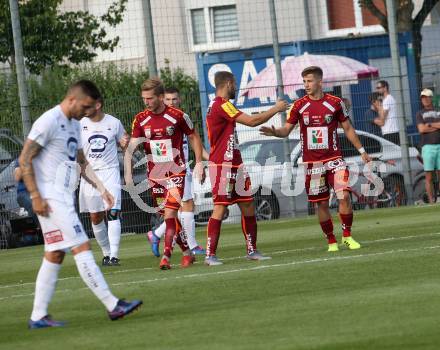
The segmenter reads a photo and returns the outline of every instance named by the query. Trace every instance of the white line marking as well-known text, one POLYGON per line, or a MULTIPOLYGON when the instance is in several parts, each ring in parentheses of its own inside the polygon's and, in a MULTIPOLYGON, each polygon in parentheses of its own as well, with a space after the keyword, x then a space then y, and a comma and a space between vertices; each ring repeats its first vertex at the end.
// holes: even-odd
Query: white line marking
MULTIPOLYGON (((120 286, 158 282, 164 281, 185 279, 186 278, 195 278, 218 275, 234 273, 238 272, 251 271, 273 268, 299 265, 343 260, 356 259, 367 257, 378 256, 399 253, 403 253, 415 251, 431 250, 440 248, 440 244, 435 246, 423 247, 419 248, 403 249, 392 250, 381 252, 362 254, 342 256, 336 256, 325 258, 320 258, 294 261, 286 263, 273 264, 267 265, 262 265, 246 268, 241 268, 229 270, 216 271, 212 272, 191 274, 178 276, 157 278, 152 279, 131 281, 115 283, 109 284, 112 286, 120 286)), ((34 292, 29 294, 20 294, 0 298, 0 301, 16 298, 33 296, 34 292)), ((75 292, 88 289, 86 286, 78 289, 65 289, 57 291, 62 293, 75 292)))
MULTIPOLYGON (((414 235, 398 237, 390 237, 382 239, 373 240, 367 241, 362 241, 360 242, 367 245, 370 244, 378 243, 397 240, 404 240, 416 238, 429 237, 440 235, 440 231, 436 233, 427 234, 419 235, 414 235)), ((286 250, 279 251, 267 252, 268 255, 279 255, 294 252, 300 252, 318 250, 324 250, 323 246, 314 247, 302 248, 286 250)), ((148 270, 152 270, 152 267, 147 267, 145 268, 140 268, 119 270, 110 272, 103 273, 105 276, 110 275, 123 273, 127 272, 131 272, 148 270)), ((9 285, 0 285, 0 289, 12 288, 25 286, 30 285, 35 285, 35 282, 26 282, 22 283, 18 283, 9 285)), ((226 261, 231 261, 245 258, 245 256, 238 256, 234 257, 230 257, 221 259, 219 260, 226 261)), ((68 277, 61 278, 57 281, 62 281, 74 279, 79 279, 81 276, 70 276, 68 277)), ((203 264, 203 261, 198 261, 194 264, 203 264)), ((229 245, 232 246, 237 246, 241 244, 237 244, 235 245, 229 245)))

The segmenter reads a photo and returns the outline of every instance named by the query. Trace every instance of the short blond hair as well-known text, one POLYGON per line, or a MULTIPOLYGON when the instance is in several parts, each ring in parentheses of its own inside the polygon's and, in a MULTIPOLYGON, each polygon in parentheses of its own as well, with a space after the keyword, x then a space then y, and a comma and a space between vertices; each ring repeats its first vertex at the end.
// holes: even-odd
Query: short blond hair
POLYGON ((148 91, 153 90, 154 94, 154 95, 159 96, 163 94, 164 94, 164 86, 161 80, 157 77, 152 77, 154 78, 150 78, 142 83, 141 90, 142 91, 148 91))

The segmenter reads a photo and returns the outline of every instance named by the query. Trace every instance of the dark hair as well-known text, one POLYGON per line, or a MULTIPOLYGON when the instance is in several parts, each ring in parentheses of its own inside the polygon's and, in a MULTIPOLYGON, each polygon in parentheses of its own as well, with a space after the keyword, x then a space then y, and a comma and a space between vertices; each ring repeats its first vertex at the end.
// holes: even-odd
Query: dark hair
POLYGON ((372 103, 378 100, 381 100, 382 98, 382 94, 381 94, 377 92, 374 92, 370 94, 368 98, 370 103, 372 103))
POLYGON ((384 87, 388 90, 389 90, 389 83, 385 80, 381 80, 376 84, 379 84, 384 87))
POLYGON ((234 75, 230 72, 226 71, 220 71, 216 73, 215 72, 214 81, 214 82, 216 89, 220 88, 226 84, 227 82, 231 82, 235 80, 235 79, 234 75))
POLYGON ((165 88, 164 92, 167 94, 176 94, 174 93, 180 94, 180 92, 178 88, 174 87, 169 87, 165 88))
POLYGON ((141 87, 141 91, 148 91, 153 90, 155 96, 159 96, 163 94, 164 94, 164 87, 162 81, 157 77, 153 77, 143 82, 142 86, 141 87))
POLYGON ((93 99, 102 103, 103 103, 103 98, 97 86, 92 81, 83 79, 85 80, 80 80, 76 82, 71 85, 68 91, 68 94, 70 94, 75 90, 79 90, 85 95, 93 99))
POLYGON ((301 76, 304 77, 309 74, 313 74, 316 78, 321 79, 323 78, 323 72, 321 68, 317 66, 310 66, 308 67, 307 67, 302 71, 301 76))

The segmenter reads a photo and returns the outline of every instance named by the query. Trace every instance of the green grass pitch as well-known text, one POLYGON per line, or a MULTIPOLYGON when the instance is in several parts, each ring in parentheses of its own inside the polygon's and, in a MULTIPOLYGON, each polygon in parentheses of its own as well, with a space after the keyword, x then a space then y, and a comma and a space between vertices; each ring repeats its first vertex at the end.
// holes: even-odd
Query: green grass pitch
MULTIPOLYGON (((120 254, 122 267, 103 267, 103 272, 115 295, 129 299, 140 298, 144 301, 143 308, 128 317, 111 323, 104 308, 79 278, 71 254, 66 257, 50 310, 55 319, 68 321, 68 327, 56 329, 27 330, 27 322, 32 306, 35 278, 42 259, 43 246, 32 247, 0 252, 0 349, 54 349, 58 350, 77 349, 327 349, 438 349, 440 338, 438 323, 440 316, 440 206, 428 206, 355 212, 353 234, 364 246, 356 251, 341 250, 332 254, 326 252, 326 244, 315 217, 259 223, 259 249, 274 258, 268 261, 252 262, 244 259, 244 240, 239 226, 223 225, 218 254, 225 264, 218 267, 203 266, 201 258, 193 267, 186 269, 179 268, 181 255, 176 251, 172 259, 173 269, 165 272, 158 269, 159 260, 152 256, 144 235, 123 237, 120 254)), ((94 240, 93 249, 97 260, 101 258, 94 240)), ((335 218, 336 232, 340 241, 340 224, 335 218)), ((198 232, 199 241, 204 242, 204 229, 198 232)))

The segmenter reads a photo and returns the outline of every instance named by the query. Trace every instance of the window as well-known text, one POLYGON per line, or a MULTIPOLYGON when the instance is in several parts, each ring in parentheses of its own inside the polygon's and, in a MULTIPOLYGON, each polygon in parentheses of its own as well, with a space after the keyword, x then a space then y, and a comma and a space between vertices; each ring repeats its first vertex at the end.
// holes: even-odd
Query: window
MULTIPOLYGON (((378 19, 366 8, 361 7, 358 0, 324 0, 326 1, 320 0, 323 1, 327 12, 327 28, 329 36, 340 35, 346 35, 352 33, 357 33, 361 32, 363 33, 383 31, 378 19)), ((386 11, 384 1, 380 0, 373 0, 373 2, 384 14, 386 11)))
POLYGON ((207 42, 207 37, 204 10, 202 9, 196 9, 191 11, 191 16, 193 32, 193 41, 195 45, 208 43, 207 42))
POLYGON ((239 47, 239 32, 237 12, 235 5, 223 5, 225 6, 220 6, 190 9, 190 14, 192 37, 192 45, 194 51, 207 51, 211 50, 235 48, 239 47))

